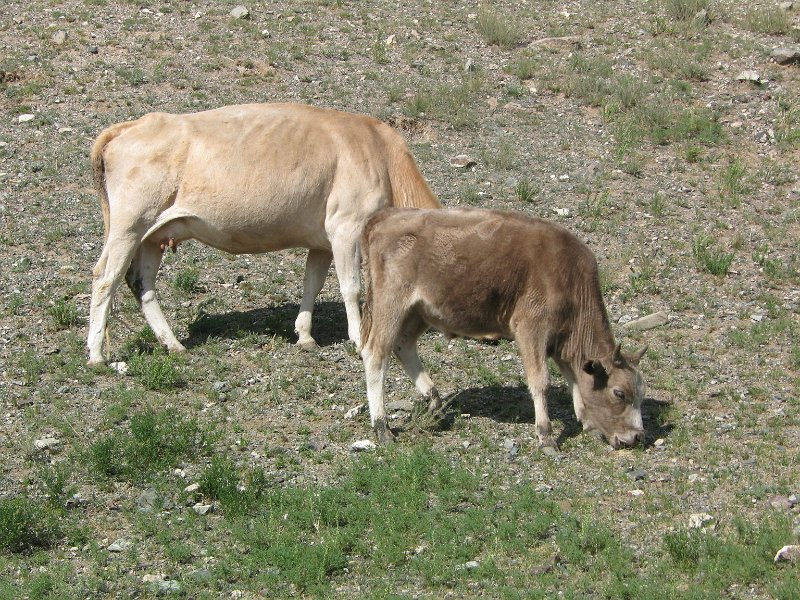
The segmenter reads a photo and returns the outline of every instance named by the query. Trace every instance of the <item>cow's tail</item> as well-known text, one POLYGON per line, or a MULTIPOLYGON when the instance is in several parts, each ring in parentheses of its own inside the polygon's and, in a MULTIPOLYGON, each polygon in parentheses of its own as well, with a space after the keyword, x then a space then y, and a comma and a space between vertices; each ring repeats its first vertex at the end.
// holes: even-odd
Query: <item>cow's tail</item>
POLYGON ((426 182, 408 148, 402 141, 399 140, 390 145, 390 178, 392 189, 392 205, 396 207, 421 208, 441 208, 441 204, 426 182))
POLYGON ((110 223, 110 208, 108 194, 105 179, 105 164, 103 155, 103 151, 106 145, 112 140, 134 124, 134 122, 127 122, 111 126, 102 131, 95 141, 91 151, 91 160, 94 184, 99 198, 102 214, 104 226, 104 241, 108 239, 110 223))
POLYGON ((360 241, 360 245, 362 285, 364 297, 364 302, 362 307, 360 337, 362 350, 368 343, 372 325, 372 320, 373 288, 371 275, 369 249, 370 245, 368 240, 371 229, 371 221, 368 221, 362 233, 360 241))

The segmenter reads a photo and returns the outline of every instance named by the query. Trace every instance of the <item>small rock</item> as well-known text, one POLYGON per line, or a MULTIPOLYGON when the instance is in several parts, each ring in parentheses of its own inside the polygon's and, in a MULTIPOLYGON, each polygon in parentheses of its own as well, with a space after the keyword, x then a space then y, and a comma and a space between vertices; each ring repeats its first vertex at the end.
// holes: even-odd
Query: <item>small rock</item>
POLYGON ((110 552, 118 553, 122 552, 130 547, 130 541, 123 538, 119 538, 107 547, 107 550, 110 552))
POLYGON ((710 19, 708 11, 706 9, 702 9, 694 15, 693 20, 696 25, 706 26, 710 23, 710 19))
POLYGON ((48 450, 57 447, 61 442, 55 438, 49 437, 51 438, 44 438, 36 440, 33 443, 34 447, 39 450, 48 450))
POLYGON ((461 442, 462 447, 466 450, 467 448, 468 450, 471 445, 471 442, 467 441, 469 440, 465 440, 461 442))
POLYGON ((750 70, 746 70, 739 73, 736 78, 739 81, 748 81, 753 83, 757 83, 761 80, 760 75, 756 71, 750 70))
POLYGON ((62 30, 58 30, 53 34, 52 39, 53 43, 57 45, 63 45, 66 40, 66 32, 62 30))
POLYGON ((158 583, 164 581, 164 576, 161 574, 145 574, 142 578, 143 583, 151 584, 152 583, 158 583))
POLYGON ((800 562, 800 545, 786 545, 779 550, 775 556, 774 563, 787 562, 794 564, 800 562))
POLYGON ((152 512, 157 499, 157 494, 154 488, 149 488, 141 494, 138 497, 136 501, 138 511, 147 513, 152 512))
POLYGON ((781 65, 788 65, 800 63, 800 49, 793 47, 778 47, 773 50, 770 56, 775 62, 781 65))
POLYGON ((370 440, 365 439, 354 442, 351 446, 351 451, 355 452, 370 451, 376 449, 376 444, 370 440))
POLYGON ((178 581, 170 580, 166 580, 157 583, 154 587, 156 588, 159 594, 175 594, 181 592, 181 587, 178 581))
POLYGON ((188 573, 187 578, 192 581, 198 583, 205 583, 211 581, 212 577, 212 573, 207 569, 199 569, 188 573))
POLYGON ((248 9, 243 5, 239 5, 232 9, 229 14, 233 17, 237 19, 250 19, 250 13, 248 9))
POLYGON ((466 155, 458 155, 451 158, 450 163, 451 166, 460 169, 466 169, 477 165, 476 161, 470 157, 466 155))
POLYGON ((387 411, 391 412, 402 411, 410 413, 413 412, 413 402, 406 400, 395 400, 387 403, 386 407, 387 411))
POLYGON ((535 576, 542 575, 550 572, 561 560, 560 556, 558 554, 554 554, 549 560, 542 564, 533 566, 531 569, 531 574, 535 576))
POLYGON ((714 517, 706 513, 694 513, 690 515, 689 522, 689 529, 704 529, 713 523, 714 517))
POLYGON ((665 441, 663 438, 659 438, 655 440, 654 445, 655 447, 660 448, 664 447, 665 445, 665 441))
POLYGON ((18 120, 19 123, 24 123, 32 121, 35 117, 35 115, 27 113, 25 114, 19 115, 18 120))
POLYGON ((643 331, 650 330, 668 323, 669 317, 667 313, 663 311, 659 311, 628 322, 624 324, 623 328, 627 330, 638 331, 643 331))
POLYGON ((98 46, 96 46, 92 45, 94 46, 89 46, 88 51, 89 49, 89 53, 95 55, 99 53, 99 49, 98 46))
POLYGON ((462 570, 474 570, 480 568, 480 563, 476 560, 472 560, 458 566, 457 569, 462 570))
POLYGON ((636 497, 640 496, 644 494, 644 491, 639 489, 635 489, 627 492, 628 495, 631 496, 636 497))
POLYGON ((222 394, 230 392, 232 388, 228 382, 222 381, 218 381, 213 383, 213 390, 218 394, 222 394))
POLYGON ((198 483, 192 483, 184 488, 184 491, 188 493, 194 493, 198 491, 200 487, 198 483))
POLYGON ((320 452, 327 447, 327 443, 323 440, 316 438, 310 438, 306 443, 306 447, 316 452, 320 452))
POLYGON ((366 411, 366 404, 360 404, 350 409, 345 413, 344 418, 347 420, 351 420, 358 416, 366 411))
POLYGON ((756 142, 764 144, 768 143, 770 141, 770 137, 767 131, 759 131, 754 134, 754 138, 756 142))
POLYGON ((193 504, 192 508, 197 515, 204 516, 212 512, 213 512, 213 505, 198 503, 194 505, 193 504))
POLYGON ((558 216, 562 216, 566 217, 570 216, 570 210, 567 208, 553 208, 553 212, 555 212, 558 216))
POLYGON ((534 489, 537 493, 546 493, 551 492, 553 488, 550 485, 543 483, 536 485, 534 489))
POLYGON ((628 477, 634 481, 639 481, 647 479, 647 472, 641 469, 637 469, 632 471, 628 472, 628 477))
POLYGON ((118 361, 120 362, 115 362, 109 363, 109 367, 117 372, 118 374, 123 375, 127 374, 128 370, 128 366, 126 362, 122 361, 118 361))
POLYGON ((768 501, 768 505, 772 508, 786 511, 791 510, 794 506, 796 502, 793 502, 790 497, 782 496, 775 496, 768 501))
POLYGON ((476 67, 472 59, 470 57, 466 62, 464 66, 464 73, 468 73, 476 71, 476 67))
POLYGON ((778 8, 784 11, 792 11, 794 7, 794 2, 792 1, 785 1, 778 4, 778 8))
POLYGON ((519 446, 515 440, 511 438, 506 438, 503 443, 503 447, 509 454, 511 458, 515 457, 519 451, 519 446))

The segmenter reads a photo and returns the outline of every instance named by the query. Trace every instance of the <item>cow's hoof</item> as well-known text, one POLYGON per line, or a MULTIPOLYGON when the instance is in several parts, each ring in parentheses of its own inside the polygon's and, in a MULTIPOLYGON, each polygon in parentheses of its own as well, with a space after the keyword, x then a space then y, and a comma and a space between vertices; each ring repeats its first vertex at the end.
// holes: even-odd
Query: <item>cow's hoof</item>
POLYGON ((559 455, 558 447, 555 441, 550 437, 548 436, 540 439, 540 448, 541 452, 547 456, 554 457, 559 455))
POLYGON ((171 353, 175 353, 177 354, 186 352, 186 348, 182 344, 178 343, 174 344, 171 344, 167 346, 167 350, 171 353))
POLYGON ((87 367, 90 368, 97 368, 104 367, 106 364, 105 360, 101 358, 100 359, 94 358, 90 358, 87 362, 87 367))
POLYGON ((316 352, 320 348, 314 339, 308 339, 310 340, 298 341, 296 345, 298 348, 304 351, 311 352, 316 352))

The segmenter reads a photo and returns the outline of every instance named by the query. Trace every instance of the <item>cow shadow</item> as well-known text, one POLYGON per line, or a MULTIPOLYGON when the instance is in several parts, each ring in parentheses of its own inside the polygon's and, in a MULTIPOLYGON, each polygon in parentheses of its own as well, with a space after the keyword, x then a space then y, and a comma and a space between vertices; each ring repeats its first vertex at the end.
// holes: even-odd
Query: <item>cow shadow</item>
MULTIPOLYGON (((483 416, 502 423, 529 423, 533 428, 535 421, 535 414, 531 397, 528 388, 523 385, 515 386, 492 386, 471 388, 458 391, 444 398, 435 430, 451 430, 458 415, 483 416)), ((580 434, 583 430, 583 426, 576 418, 571 394, 565 386, 549 387, 547 398, 548 402, 548 412, 551 422, 561 422, 562 428, 555 442, 560 446, 567 440, 580 434)), ((673 425, 664 422, 663 415, 670 405, 666 402, 647 397, 642 402, 642 415, 645 432, 644 448, 651 446, 656 439, 668 437, 673 425)))
MULTIPOLYGON (((299 304, 292 303, 278 306, 220 313, 201 313, 188 327, 188 336, 183 342, 187 348, 200 346, 212 339, 240 339, 250 335, 277 336, 292 344, 298 340, 294 328, 294 323, 299 311, 299 304)), ((346 314, 342 302, 321 302, 315 304, 312 335, 320 346, 327 346, 348 340, 346 314)))

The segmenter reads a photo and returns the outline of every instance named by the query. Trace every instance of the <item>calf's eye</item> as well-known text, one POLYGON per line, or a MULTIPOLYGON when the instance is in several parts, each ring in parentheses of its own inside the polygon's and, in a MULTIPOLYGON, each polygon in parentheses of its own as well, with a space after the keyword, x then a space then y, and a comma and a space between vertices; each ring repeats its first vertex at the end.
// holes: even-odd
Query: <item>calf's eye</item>
POLYGON ((617 399, 621 400, 625 400, 626 396, 624 391, 620 389, 616 388, 612 391, 617 399))

